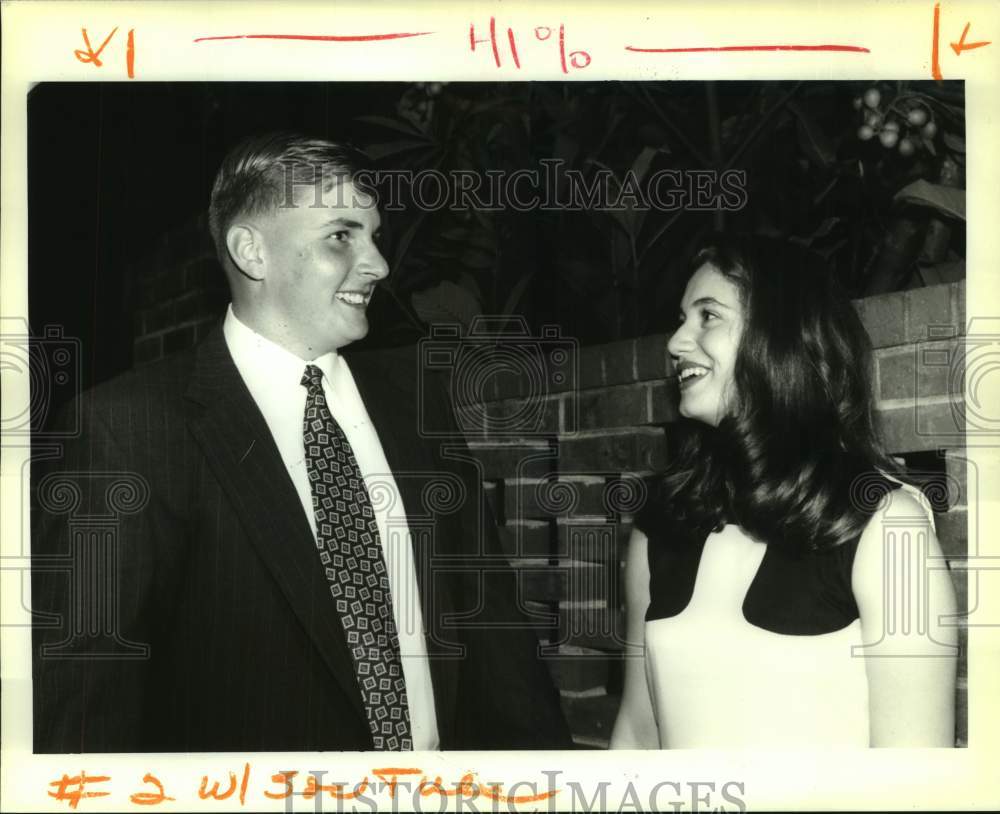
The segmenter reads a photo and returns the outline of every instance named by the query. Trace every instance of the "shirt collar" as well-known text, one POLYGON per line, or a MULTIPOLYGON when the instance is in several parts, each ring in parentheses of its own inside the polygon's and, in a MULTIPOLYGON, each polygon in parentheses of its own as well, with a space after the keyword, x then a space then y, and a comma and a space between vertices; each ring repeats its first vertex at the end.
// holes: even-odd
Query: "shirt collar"
POLYGON ((305 360, 278 344, 259 334, 244 323, 236 316, 230 302, 223 326, 224 336, 237 367, 250 385, 251 381, 262 386, 299 386, 307 364, 317 365, 323 372, 328 386, 332 385, 334 373, 340 356, 335 350, 311 360, 305 360))

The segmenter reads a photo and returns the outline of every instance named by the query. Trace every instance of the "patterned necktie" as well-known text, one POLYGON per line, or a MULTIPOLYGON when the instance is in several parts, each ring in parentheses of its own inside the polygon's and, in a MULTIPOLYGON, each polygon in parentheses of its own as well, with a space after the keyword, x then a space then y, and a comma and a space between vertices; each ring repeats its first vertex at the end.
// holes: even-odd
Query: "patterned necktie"
POLYGON ((373 508, 352 448, 344 432, 329 411, 322 385, 322 371, 315 365, 307 365, 300 383, 308 390, 304 420, 305 457, 317 529, 317 548, 354 662, 356 674, 376 750, 412 750, 408 703, 393 614, 389 582, 373 508))

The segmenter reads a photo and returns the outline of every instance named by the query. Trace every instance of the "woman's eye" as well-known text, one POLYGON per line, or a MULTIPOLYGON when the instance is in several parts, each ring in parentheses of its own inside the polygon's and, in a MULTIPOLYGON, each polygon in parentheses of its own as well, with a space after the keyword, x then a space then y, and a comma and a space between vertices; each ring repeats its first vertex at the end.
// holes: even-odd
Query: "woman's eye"
POLYGON ((713 319, 719 319, 718 314, 711 311, 706 310, 702 310, 701 314, 703 322, 707 322, 713 319))

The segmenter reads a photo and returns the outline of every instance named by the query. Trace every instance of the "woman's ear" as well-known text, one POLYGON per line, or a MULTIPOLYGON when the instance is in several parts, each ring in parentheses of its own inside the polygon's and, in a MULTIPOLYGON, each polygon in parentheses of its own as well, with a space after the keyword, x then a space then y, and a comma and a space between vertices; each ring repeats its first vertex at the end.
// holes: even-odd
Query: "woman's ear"
POLYGON ((229 227, 226 233, 226 245, 232 261, 243 275, 254 280, 262 280, 265 275, 265 269, 263 257, 262 234, 253 226, 246 223, 235 223, 229 227))

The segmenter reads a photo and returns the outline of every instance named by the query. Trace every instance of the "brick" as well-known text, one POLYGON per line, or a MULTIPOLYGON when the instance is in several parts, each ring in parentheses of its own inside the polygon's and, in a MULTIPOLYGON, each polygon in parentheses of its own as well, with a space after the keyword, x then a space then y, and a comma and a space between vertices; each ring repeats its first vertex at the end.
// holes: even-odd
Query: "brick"
POLYGON ((960 373, 955 375, 950 361, 962 358, 956 357, 954 343, 925 343, 901 353, 879 353, 878 358, 879 382, 879 395, 881 399, 913 399, 948 395, 951 390, 960 390, 962 379, 960 373))
POLYGON ((668 336, 663 333, 650 336, 642 337, 635 339, 636 371, 638 381, 656 380, 663 379, 673 374, 672 366, 667 349, 668 336))
POLYGON ((218 260, 214 254, 207 254, 195 258, 187 263, 184 268, 185 286, 188 290, 214 288, 220 286, 226 287, 225 274, 218 260))
POLYGON ((642 384, 630 384, 624 386, 610 387, 580 392, 578 401, 579 411, 580 429, 585 430, 638 426, 648 424, 648 387, 642 384))
POLYGON ((559 440, 559 469, 580 472, 633 472, 662 470, 666 465, 666 440, 662 430, 655 428, 643 429, 559 440))
POLYGON ((558 636, 559 615, 558 606, 550 603, 543 603, 525 600, 521 605, 530 622, 530 625, 537 635, 541 644, 546 647, 551 643, 555 643, 558 636))
POLYGON ((163 336, 163 350, 165 355, 193 347, 195 343, 195 329, 193 324, 166 332, 163 336))
POLYGON ((575 647, 560 647, 556 653, 544 657, 557 688, 563 691, 582 692, 599 688, 606 688, 609 676, 609 662, 607 654, 594 649, 575 647))
POLYGON ((931 404, 918 403, 914 406, 907 406, 880 410, 879 414, 887 449, 892 455, 924 451, 955 446, 964 442, 964 406, 959 399, 931 404))
POLYGON ((483 440, 487 439, 483 405, 453 405, 452 412, 459 430, 467 440, 483 440))
POLYGON ((601 346, 604 362, 604 384, 611 385, 629 383, 636 381, 635 370, 635 343, 632 339, 611 343, 601 346))
POLYGON ((650 405, 649 424, 660 424, 679 420, 679 393, 676 378, 672 378, 666 381, 649 383, 649 401, 650 405))
POLYGON ((501 481, 484 481, 482 485, 483 493, 490 510, 495 518, 502 518, 502 501, 503 485, 501 481))
POLYGON ((906 340, 904 305, 903 294, 893 293, 853 301, 863 324, 869 334, 873 347, 880 348, 904 344, 906 340))
POLYGON ((560 645, 569 645, 586 647, 615 652, 622 651, 625 640, 625 615, 620 609, 608 607, 605 603, 580 603, 560 602, 559 607, 559 626, 556 643, 560 645))
POLYGON ((202 320, 195 324, 196 336, 196 341, 199 342, 202 340, 218 326, 220 326, 221 320, 217 315, 212 317, 202 320))
POLYGON ((944 450, 945 469, 949 494, 949 506, 967 506, 969 501, 968 470, 972 465, 968 459, 965 448, 944 450))
POLYGON ((173 326, 173 309, 171 303, 161 303, 152 307, 143 310, 143 317, 144 333, 149 334, 161 331, 173 326))
POLYGON ((136 340, 133 345, 133 362, 136 366, 160 359, 163 355, 162 335, 155 335, 136 340))
POLYGON ((605 480, 600 477, 580 478, 569 480, 562 477, 558 479, 520 480, 506 483, 504 494, 504 507, 507 518, 538 518, 561 517, 573 514, 598 514, 604 512, 604 500, 605 480))
POLYGON ((539 443, 533 444, 480 444, 476 442, 469 442, 469 452, 483 465, 482 478, 487 479, 522 477, 542 477, 553 470, 556 458, 548 444, 539 443))
POLYGON ((605 384, 604 356, 602 346, 591 346, 581 348, 579 352, 579 389, 588 389, 601 386, 605 384))
MULTIPOLYGON (((905 341, 923 341, 929 338, 928 327, 953 325, 953 318, 951 301, 952 295, 950 284, 913 289, 905 293, 907 318, 905 341)), ((954 325, 956 332, 959 326, 954 325)))
POLYGON ((518 371, 499 370, 486 380, 486 388, 481 395, 484 399, 493 400, 500 400, 528 396, 531 380, 518 371))
POLYGON ((201 292, 190 292, 177 299, 172 303, 172 324, 176 326, 189 322, 198 320, 206 315, 207 309, 204 296, 201 292))
POLYGON ((613 604, 617 603, 618 594, 617 577, 618 570, 617 563, 613 568, 601 563, 572 560, 560 560, 558 565, 553 567, 560 573, 560 592, 557 600, 571 603, 596 603, 614 600, 613 604))
POLYGON ((964 281, 951 284, 952 314, 952 322, 959 330, 959 335, 965 335, 967 330, 966 323, 966 286, 964 281))
POLYGON ((526 600, 547 603, 556 603, 565 596, 567 588, 567 573, 546 564, 542 561, 538 563, 531 563, 525 561, 515 565, 518 571, 520 589, 518 594, 526 600))
POLYGON ((170 300, 186 292, 183 268, 178 266, 171 266, 155 278, 154 287, 156 293, 157 301, 162 302, 170 300))
POLYGON ((943 552, 949 559, 968 556, 968 512, 963 509, 953 509, 947 512, 935 515, 936 534, 943 552))
POLYGON ((958 611, 960 615, 967 614, 969 609, 968 600, 968 570, 964 567, 965 563, 964 560, 959 560, 953 561, 949 559, 948 564, 955 590, 958 611))
POLYGON ((968 665, 968 628, 964 625, 960 625, 957 630, 958 634, 958 643, 959 651, 957 665, 957 675, 962 678, 966 678, 968 673, 967 669, 968 665))
POLYGON ((575 560, 616 564, 621 557, 627 538, 623 533, 622 523, 606 522, 601 518, 595 518, 590 522, 577 520, 570 522, 557 522, 556 531, 556 556, 575 560))
POLYGON ((491 438, 508 437, 556 436, 560 431, 560 401, 566 397, 552 396, 533 396, 526 398, 510 399, 476 406, 473 411, 481 415, 486 436, 491 438))
POLYGON ((543 521, 514 521, 498 527, 498 534, 503 551, 511 559, 521 559, 527 557, 549 557, 553 555, 553 536, 550 523, 543 521))
POLYGON ((968 745, 969 732, 968 731, 968 691, 966 683, 962 682, 956 687, 955 706, 955 718, 956 744, 964 747, 968 745))
POLYGON ((576 390, 579 386, 580 364, 579 343, 574 339, 569 338, 547 339, 543 338, 538 340, 542 348, 547 391, 552 394, 576 390))
POLYGON ((600 695, 591 697, 569 698, 562 698, 563 708, 569 727, 574 739, 579 737, 587 741, 594 739, 606 740, 610 738, 620 703, 619 696, 600 695))

